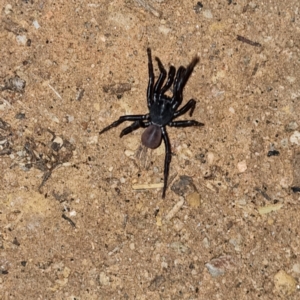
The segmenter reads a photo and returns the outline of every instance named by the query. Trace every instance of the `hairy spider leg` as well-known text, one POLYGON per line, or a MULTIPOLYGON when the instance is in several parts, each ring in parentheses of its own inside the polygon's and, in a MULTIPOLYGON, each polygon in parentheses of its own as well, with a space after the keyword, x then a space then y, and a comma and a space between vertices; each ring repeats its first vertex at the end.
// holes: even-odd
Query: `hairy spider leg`
POLYGON ((189 115, 192 116, 194 110, 196 105, 196 101, 194 99, 190 99, 181 109, 175 112, 173 116, 174 116, 173 120, 174 119, 184 114, 189 110, 190 110, 190 111, 189 115))
POLYGON ((164 185, 163 189, 162 198, 165 198, 166 191, 167 187, 167 183, 169 171, 169 168, 171 160, 171 148, 169 138, 167 133, 165 127, 161 127, 162 135, 165 145, 165 153, 164 172, 164 185))
POLYGON ((157 80, 154 86, 154 102, 156 102, 158 100, 157 97, 158 96, 160 95, 160 91, 165 80, 167 73, 162 63, 158 57, 155 57, 156 61, 157 61, 160 72, 159 78, 157 80))
POLYGON ((128 134, 141 127, 144 128, 148 127, 150 124, 150 122, 144 122, 140 120, 139 120, 137 121, 136 121, 129 126, 123 129, 121 133, 120 134, 120 138, 123 137, 123 136, 128 134))
POLYGON ((175 121, 168 123, 168 126, 173 127, 181 127, 198 126, 204 126, 204 124, 200 122, 193 120, 183 120, 181 121, 175 121))
POLYGON ((149 111, 153 101, 153 91, 154 79, 153 63, 152 65, 151 49, 149 48, 147 48, 148 60, 148 66, 149 78, 147 90, 147 103, 149 111))
POLYGON ((173 84, 176 71, 175 67, 174 66, 170 66, 169 72, 168 74, 168 78, 165 84, 162 88, 160 92, 160 95, 164 95, 164 93, 168 91, 168 90, 172 85, 173 84))
POLYGON ((105 132, 114 127, 116 127, 125 121, 137 121, 148 120, 149 118, 149 114, 145 114, 147 115, 127 115, 119 117, 119 119, 103 129, 98 133, 101 134, 105 132))

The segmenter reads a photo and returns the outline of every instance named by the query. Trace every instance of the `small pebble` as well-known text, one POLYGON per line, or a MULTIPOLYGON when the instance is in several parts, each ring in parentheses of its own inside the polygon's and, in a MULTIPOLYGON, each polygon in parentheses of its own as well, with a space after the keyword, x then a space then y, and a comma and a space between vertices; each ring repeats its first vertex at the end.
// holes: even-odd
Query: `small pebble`
POLYGON ((229 110, 230 113, 234 114, 235 113, 235 109, 232 107, 230 107, 229 110))
POLYGON ((283 295, 290 295, 296 291, 297 283, 297 281, 293 277, 282 270, 279 271, 279 272, 275 274, 274 279, 275 289, 280 293, 283 295))
POLYGON ((190 194, 186 197, 187 203, 188 203, 190 207, 195 208, 199 208, 201 204, 201 198, 199 193, 195 192, 191 194, 190 194))
POLYGON ((182 175, 179 179, 174 182, 171 187, 171 190, 178 195, 183 196, 183 195, 192 193, 196 191, 196 189, 193 183, 193 181, 192 177, 188 176, 182 175))
POLYGON ((237 166, 239 173, 242 173, 246 171, 247 169, 247 164, 245 160, 242 161, 237 164, 237 166))
POLYGON ((125 150, 125 152, 124 152, 127 157, 133 156, 134 155, 134 151, 130 150, 125 150))
POLYGON ((293 144, 300 145, 300 132, 298 131, 293 131, 295 132, 291 135, 290 140, 290 142, 293 144))
POLYGON ((180 242, 174 242, 170 244, 170 248, 171 248, 176 251, 176 252, 180 254, 181 253, 185 253, 190 249, 187 246, 180 242))
POLYGON ((70 123, 74 121, 74 116, 70 115, 65 116, 67 117, 68 124, 69 123, 70 123))
POLYGON ((88 139, 87 144, 97 144, 98 143, 98 139, 99 139, 98 135, 94 135, 96 136, 90 136, 88 139))
POLYGON ((294 272, 298 274, 300 274, 300 263, 297 263, 293 265, 292 270, 294 272))
POLYGON ((56 136, 52 143, 53 144, 57 144, 60 149, 63 145, 63 139, 61 138, 62 137, 56 136))
POLYGON ((288 147, 288 139, 286 138, 282 139, 280 142, 281 146, 285 148, 288 147))
POLYGON ((234 265, 235 267, 235 263, 233 259, 230 255, 224 255, 217 258, 212 259, 209 263, 205 264, 209 272, 212 276, 212 277, 216 277, 220 276, 224 274, 226 270, 231 269, 234 265))
POLYGON ((99 278, 100 284, 105 286, 108 285, 109 285, 109 277, 103 272, 101 272, 99 278))
POLYGON ((214 153, 210 152, 208 152, 207 155, 207 162, 210 166, 211 165, 214 163, 215 158, 214 153))
POLYGON ((213 17, 211 10, 205 9, 207 10, 203 10, 203 16, 208 19, 212 19, 213 17))
POLYGON ((27 39, 28 38, 24 35, 17 35, 16 38, 17 43, 20 45, 26 45, 27 39))
POLYGON ((203 246, 207 249, 209 248, 210 244, 210 243, 207 237, 205 237, 202 242, 203 246))
POLYGON ((19 113, 15 115, 15 118, 21 120, 21 119, 25 119, 25 113, 19 113))
POLYGON ((11 4, 7 4, 4 9, 5 14, 7 14, 7 15, 13 12, 12 7, 12 5, 11 4))
POLYGON ((75 212, 77 211, 74 210, 70 211, 69 216, 71 217, 75 217, 77 213, 75 212))
POLYGON ((181 220, 177 219, 175 219, 174 222, 174 229, 178 232, 182 230, 184 226, 184 224, 181 220))
POLYGON ((289 124, 285 126, 286 131, 293 131, 297 129, 298 127, 298 125, 296 121, 293 121, 289 123, 289 124))
POLYGON ((16 76, 8 79, 8 81, 6 81, 5 89, 7 89, 21 93, 24 92, 25 87, 26 85, 26 81, 22 79, 18 76, 16 76))
POLYGON ((159 32, 165 35, 168 35, 170 33, 171 29, 163 25, 161 25, 161 27, 160 25, 158 29, 159 31, 159 32))
POLYGON ((39 29, 40 27, 40 26, 37 20, 34 20, 33 23, 33 27, 34 25, 35 29, 39 29))

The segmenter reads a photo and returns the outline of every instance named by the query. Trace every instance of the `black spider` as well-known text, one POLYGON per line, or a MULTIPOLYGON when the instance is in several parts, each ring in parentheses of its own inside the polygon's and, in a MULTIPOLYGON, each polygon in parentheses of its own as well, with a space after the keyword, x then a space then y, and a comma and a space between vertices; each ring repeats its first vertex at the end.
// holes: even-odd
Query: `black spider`
POLYGON ((143 133, 141 139, 143 145, 149 148, 154 149, 158 147, 163 139, 165 144, 165 148, 164 179, 164 184, 162 196, 164 199, 166 191, 169 168, 171 157, 170 143, 165 126, 178 127, 199 126, 203 126, 204 124, 194 120, 172 121, 176 118, 184 114, 190 110, 189 114, 191 117, 196 105, 196 101, 191 99, 181 108, 177 110, 183 100, 183 89, 200 58, 194 57, 192 61, 187 67, 180 66, 177 71, 174 66, 170 66, 167 80, 164 85, 167 73, 159 58, 155 58, 158 64, 160 72, 158 79, 154 85, 154 74, 151 53, 151 49, 147 48, 149 77, 147 92, 147 101, 149 113, 145 115, 127 115, 119 117, 119 119, 98 133, 101 134, 125 121, 134 121, 131 125, 125 128, 121 132, 120 137, 124 136, 141 127, 146 129, 143 133), (165 94, 173 84, 173 95, 171 98, 165 94))

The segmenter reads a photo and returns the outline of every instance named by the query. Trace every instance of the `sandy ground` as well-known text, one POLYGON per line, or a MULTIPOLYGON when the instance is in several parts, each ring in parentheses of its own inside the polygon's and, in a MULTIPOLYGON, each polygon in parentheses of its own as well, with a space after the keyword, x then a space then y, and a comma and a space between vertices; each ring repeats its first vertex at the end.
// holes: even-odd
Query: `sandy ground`
MULTIPOLYGON (((0 61, 0 299, 300 299, 300 293, 300 201, 300 105, 300 30, 299 1, 185 1, 156 0, 76 1, 5 1, 1 2, 0 61), (153 151, 141 147, 142 128, 120 139, 119 135, 126 123, 99 136, 99 131, 122 115, 147 113, 146 94, 148 80, 147 47, 151 47, 153 56, 159 57, 165 66, 187 66, 197 54, 200 60, 184 90, 184 103, 193 98, 198 102, 192 118, 206 124, 200 128, 168 128, 173 153, 166 199, 161 198, 161 188, 149 188, 163 183, 164 145, 153 151)), ((154 70, 157 78, 159 71, 154 61, 154 70)), ((190 119, 187 114, 180 119, 190 119)))

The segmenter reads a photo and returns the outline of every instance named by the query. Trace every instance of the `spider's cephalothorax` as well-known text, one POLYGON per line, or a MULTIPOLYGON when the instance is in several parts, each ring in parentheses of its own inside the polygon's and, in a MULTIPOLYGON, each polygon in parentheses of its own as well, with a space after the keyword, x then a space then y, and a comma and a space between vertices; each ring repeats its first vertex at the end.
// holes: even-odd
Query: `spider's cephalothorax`
POLYGON ((183 100, 183 89, 195 66, 200 59, 196 56, 187 67, 180 66, 177 71, 174 66, 170 66, 168 77, 164 85, 164 82, 167 76, 167 73, 159 58, 156 58, 160 72, 158 79, 154 85, 154 76, 151 52, 150 48, 147 49, 148 59, 149 78, 147 92, 147 102, 149 113, 145 115, 127 115, 119 117, 119 119, 103 129, 99 134, 101 134, 110 129, 117 126, 125 121, 134 121, 131 125, 125 128, 121 132, 120 137, 124 136, 141 127, 146 128, 142 135, 141 140, 143 145, 149 148, 154 149, 160 145, 163 139, 166 148, 164 171, 164 184, 162 196, 164 199, 166 191, 171 156, 170 142, 166 130, 166 125, 173 127, 204 126, 204 124, 194 120, 172 121, 190 110, 189 114, 191 117, 197 103, 194 99, 190 99, 182 108, 178 109, 183 100), (173 96, 171 97, 164 94, 172 87, 173 96))

